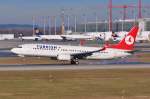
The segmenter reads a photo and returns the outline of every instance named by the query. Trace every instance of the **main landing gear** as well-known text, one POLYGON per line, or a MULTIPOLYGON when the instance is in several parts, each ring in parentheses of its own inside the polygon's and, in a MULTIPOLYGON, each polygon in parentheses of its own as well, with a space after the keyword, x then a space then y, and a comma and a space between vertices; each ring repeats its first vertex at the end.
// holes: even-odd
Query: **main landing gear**
POLYGON ((78 58, 74 58, 76 59, 71 59, 71 64, 75 64, 78 65, 79 63, 79 62, 78 58))

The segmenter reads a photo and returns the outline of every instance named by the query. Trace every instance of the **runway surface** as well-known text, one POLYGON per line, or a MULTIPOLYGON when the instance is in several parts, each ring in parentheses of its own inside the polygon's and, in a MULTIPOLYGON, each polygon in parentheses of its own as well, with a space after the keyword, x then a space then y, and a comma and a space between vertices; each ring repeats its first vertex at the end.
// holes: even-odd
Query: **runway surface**
POLYGON ((101 69, 129 69, 144 68, 150 68, 150 64, 138 64, 134 65, 130 64, 116 65, 82 65, 78 64, 80 65, 0 65, 0 71, 22 71, 37 70, 41 70, 39 71, 46 70, 86 70, 101 69))

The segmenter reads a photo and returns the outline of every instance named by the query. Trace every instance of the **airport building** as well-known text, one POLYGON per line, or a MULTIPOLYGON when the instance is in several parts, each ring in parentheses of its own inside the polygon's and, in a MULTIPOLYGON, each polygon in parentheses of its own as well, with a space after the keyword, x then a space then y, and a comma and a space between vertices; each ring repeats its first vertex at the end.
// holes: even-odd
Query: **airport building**
MULTIPOLYGON (((113 23, 112 27, 112 31, 116 32, 121 31, 129 31, 131 27, 133 27, 135 25, 139 25, 142 29, 142 31, 150 31, 150 19, 148 18, 144 18, 146 19, 141 19, 135 20, 131 19, 127 20, 114 20, 113 23)), ((94 22, 87 22, 86 25, 86 31, 85 28, 85 24, 78 24, 77 27, 77 32, 86 32, 84 31, 89 32, 97 32, 95 31, 102 32, 109 31, 109 26, 108 21, 103 21, 105 22, 96 22, 98 23, 94 22), (96 29, 96 25, 97 23, 97 27, 96 29)), ((71 29, 74 30, 74 28, 71 29)))
POLYGON ((14 34, 0 34, 0 40, 7 40, 14 39, 14 34))

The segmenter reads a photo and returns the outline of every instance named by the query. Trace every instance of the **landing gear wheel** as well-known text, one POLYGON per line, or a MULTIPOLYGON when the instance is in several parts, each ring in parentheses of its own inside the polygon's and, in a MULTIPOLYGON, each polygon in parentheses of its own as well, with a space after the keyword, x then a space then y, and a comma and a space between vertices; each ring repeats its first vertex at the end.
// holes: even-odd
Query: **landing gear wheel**
POLYGON ((35 38, 35 41, 38 41, 38 38, 35 38))
POLYGON ((74 64, 78 65, 79 63, 78 59, 76 58, 71 60, 71 64, 74 64))

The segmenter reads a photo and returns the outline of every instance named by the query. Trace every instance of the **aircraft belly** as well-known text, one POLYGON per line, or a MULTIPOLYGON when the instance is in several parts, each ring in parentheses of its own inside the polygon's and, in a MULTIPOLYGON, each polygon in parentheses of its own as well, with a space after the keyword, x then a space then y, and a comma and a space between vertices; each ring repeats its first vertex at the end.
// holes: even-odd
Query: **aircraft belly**
POLYGON ((98 54, 94 54, 90 56, 87 57, 87 59, 110 59, 115 58, 111 55, 106 53, 100 53, 98 54))
POLYGON ((56 52, 47 50, 43 51, 43 50, 39 52, 38 53, 37 51, 38 55, 50 57, 56 57, 57 56, 56 52))

